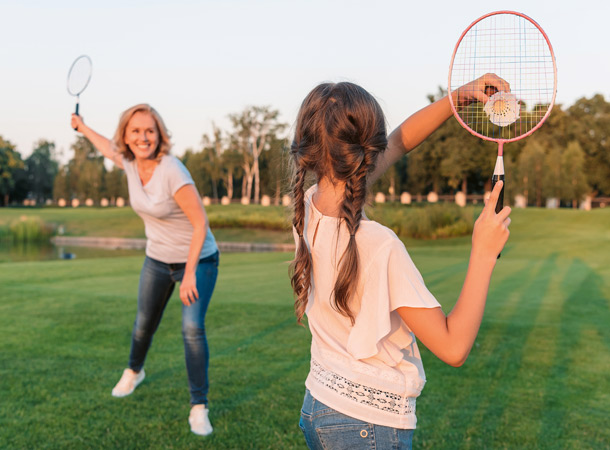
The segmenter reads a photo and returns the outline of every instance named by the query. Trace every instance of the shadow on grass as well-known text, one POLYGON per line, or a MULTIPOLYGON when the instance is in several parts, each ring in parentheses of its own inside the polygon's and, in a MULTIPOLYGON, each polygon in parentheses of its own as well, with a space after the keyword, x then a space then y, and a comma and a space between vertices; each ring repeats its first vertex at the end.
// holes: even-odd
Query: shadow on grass
MULTIPOLYGON (((488 298, 497 298, 503 300, 499 307, 508 310, 502 313, 487 312, 475 347, 483 347, 478 350, 474 349, 465 367, 458 369, 450 368, 434 358, 427 369, 427 373, 433 373, 435 367, 440 368, 438 375, 444 382, 431 381, 431 385, 436 385, 443 391, 434 393, 431 404, 427 404, 429 397, 425 390, 422 400, 422 418, 426 423, 420 439, 416 438, 424 447, 463 448, 465 443, 470 441, 470 425, 484 419, 486 429, 491 431, 498 426, 507 401, 504 394, 519 366, 526 340, 533 326, 533 320, 529 323, 523 323, 520 318, 522 306, 540 308, 530 302, 530 297, 540 302, 548 287, 555 260, 554 256, 542 263, 536 272, 535 263, 530 262, 522 269, 493 285, 488 298), (494 320, 495 325, 490 325, 491 318, 500 320, 494 320), (508 301, 514 296, 518 299, 513 302, 508 301), (430 442, 430 436, 434 436, 434 443, 430 442)), ((486 447, 493 439, 489 437, 487 441, 477 443, 486 447)))
MULTIPOLYGON (((560 318, 558 338, 553 349, 552 366, 549 371, 549 382, 546 387, 542 401, 543 405, 540 429, 538 436, 539 442, 543 442, 551 435, 557 442, 562 441, 567 447, 600 448, 608 443, 601 440, 596 424, 607 422, 610 409, 609 403, 597 402, 600 391, 608 393, 610 385, 608 381, 608 365, 599 360, 582 363, 583 360, 591 359, 591 347, 599 346, 601 351, 593 353, 608 355, 610 350, 610 313, 607 301, 602 291, 603 279, 582 260, 576 259, 572 263, 563 280, 561 287, 566 296, 560 318), (580 405, 579 409, 584 409, 587 416, 573 412, 574 400, 580 405), (581 362, 577 365, 585 370, 574 371, 575 363, 581 362)), ((610 432, 606 431, 608 437, 610 432)))

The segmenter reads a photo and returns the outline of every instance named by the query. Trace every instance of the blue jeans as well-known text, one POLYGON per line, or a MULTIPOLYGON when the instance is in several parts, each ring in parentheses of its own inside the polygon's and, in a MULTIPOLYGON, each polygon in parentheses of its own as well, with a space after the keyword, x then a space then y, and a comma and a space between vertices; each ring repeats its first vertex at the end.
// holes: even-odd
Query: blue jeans
MULTIPOLYGON (((206 313, 216 282, 218 271, 219 254, 217 252, 211 256, 201 259, 196 270, 196 282, 199 298, 195 303, 189 306, 182 305, 182 333, 184 342, 185 356, 192 405, 199 404, 207 404, 209 354, 204 322, 206 313)), ((161 320, 165 308, 177 283, 183 279, 185 264, 168 264, 152 259, 147 256, 142 267, 139 285, 137 316, 133 327, 131 349, 128 366, 137 373, 142 369, 155 332, 161 320)))
POLYGON ((398 429, 369 423, 344 415, 329 407, 317 400, 306 389, 299 425, 304 434, 308 448, 314 450, 322 449, 327 450, 351 449, 355 450, 362 449, 412 449, 413 429, 398 429))

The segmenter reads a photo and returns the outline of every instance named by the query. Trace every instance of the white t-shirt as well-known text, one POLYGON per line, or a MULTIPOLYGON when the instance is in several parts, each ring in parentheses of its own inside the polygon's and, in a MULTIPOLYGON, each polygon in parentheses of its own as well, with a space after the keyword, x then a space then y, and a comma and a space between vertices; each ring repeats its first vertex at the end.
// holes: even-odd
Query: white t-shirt
MULTIPOLYGON (((175 193, 185 185, 194 183, 186 167, 175 157, 171 155, 164 155, 154 171, 150 180, 143 186, 137 170, 137 162, 123 158, 123 165, 127 178, 131 206, 144 222, 147 240, 146 249, 146 255, 154 259, 168 264, 175 263, 186 263, 193 233, 193 227, 188 218, 174 199, 175 193)), ((213 235, 208 225, 205 241, 201 251, 201 258, 213 255, 218 249, 213 235)))
POLYGON ((401 241, 390 229, 374 221, 362 220, 355 237, 359 252, 360 274, 356 295, 348 305, 356 317, 353 327, 349 318, 335 311, 332 306, 331 297, 338 271, 338 263, 348 243, 349 234, 344 223, 338 231, 339 219, 323 215, 316 208, 311 199, 318 186, 314 185, 305 195, 306 208, 304 237, 312 256, 313 265, 312 282, 306 312, 312 337, 310 371, 305 384, 316 399, 342 413, 367 422, 402 429, 416 428, 415 401, 425 384, 425 374, 415 337, 396 311, 398 307, 435 308, 441 306, 429 291, 401 241))

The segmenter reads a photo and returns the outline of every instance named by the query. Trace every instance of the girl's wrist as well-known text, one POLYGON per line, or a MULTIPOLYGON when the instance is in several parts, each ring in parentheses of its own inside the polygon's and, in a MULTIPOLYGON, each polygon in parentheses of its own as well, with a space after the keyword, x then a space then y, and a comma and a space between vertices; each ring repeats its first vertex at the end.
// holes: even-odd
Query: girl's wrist
POLYGON ((471 264, 476 264, 482 267, 489 267, 492 271, 497 261, 497 256, 488 250, 480 247, 476 245, 472 245, 471 254, 470 258, 471 264))

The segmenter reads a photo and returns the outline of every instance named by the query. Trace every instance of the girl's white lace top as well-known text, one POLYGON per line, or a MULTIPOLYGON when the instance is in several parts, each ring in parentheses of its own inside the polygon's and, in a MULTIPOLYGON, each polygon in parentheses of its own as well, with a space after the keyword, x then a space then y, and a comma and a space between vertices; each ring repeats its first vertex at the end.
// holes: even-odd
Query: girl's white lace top
POLYGON ((338 229, 339 219, 321 214, 313 204, 312 197, 318 186, 314 185, 305 195, 306 211, 304 237, 312 255, 313 265, 312 284, 306 312, 312 336, 310 371, 305 385, 317 400, 346 415, 372 423, 397 428, 410 429, 416 427, 415 402, 425 383, 425 375, 419 351, 413 334, 396 311, 398 307, 435 308, 441 306, 429 291, 401 241, 391 230, 374 221, 363 220, 356 235, 360 261, 360 276, 356 296, 349 305, 356 318, 353 326, 348 318, 335 311, 330 301, 338 270, 338 263, 348 243, 349 234, 343 223, 338 229))

